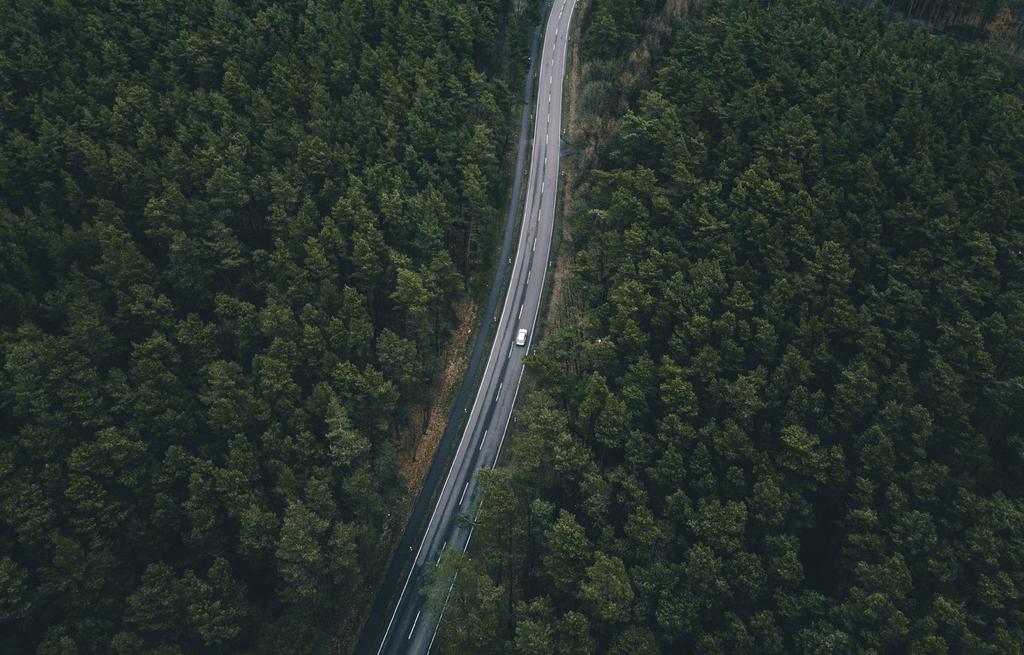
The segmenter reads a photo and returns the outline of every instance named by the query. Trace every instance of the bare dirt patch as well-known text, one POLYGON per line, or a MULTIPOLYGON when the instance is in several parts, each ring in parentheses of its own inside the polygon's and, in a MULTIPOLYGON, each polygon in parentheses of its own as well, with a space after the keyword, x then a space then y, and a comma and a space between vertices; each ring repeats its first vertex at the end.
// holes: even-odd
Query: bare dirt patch
MULTIPOLYGON (((455 305, 457 325, 441 353, 435 375, 430 384, 430 405, 411 406, 409 423, 400 431, 399 444, 403 446, 399 454, 400 471, 406 481, 406 496, 399 511, 391 515, 386 523, 381 542, 381 553, 389 559, 412 512, 412 507, 420 491, 445 429, 449 410, 452 405, 457 388, 465 373, 470 354, 472 333, 479 307, 467 296, 455 305)), ((352 653, 369 610, 355 608, 366 606, 371 602, 379 581, 373 579, 365 589, 366 595, 352 604, 353 610, 341 617, 337 632, 329 653, 352 653)))
MULTIPOLYGON (((447 424, 448 413, 456 388, 463 377, 469 360, 472 332, 478 310, 477 306, 467 298, 455 306, 458 324, 441 355, 437 374, 431 384, 431 402, 429 407, 417 406, 412 408, 412 419, 403 432, 402 443, 413 444, 410 448, 404 449, 400 456, 400 469, 407 482, 409 491, 404 510, 406 515, 411 511, 411 507, 423 484, 447 424), (426 414, 425 426, 422 418, 426 414)), ((405 525, 404 518, 398 525, 405 525)))
MULTIPOLYGON (((687 15, 692 4, 701 5, 700 0, 667 0, 661 13, 650 19, 644 31, 645 36, 623 61, 605 61, 588 59, 582 50, 581 20, 574 20, 567 71, 565 120, 566 126, 566 141, 574 154, 563 159, 559 223, 560 227, 559 242, 553 267, 552 284, 543 324, 546 328, 581 327, 584 309, 579 293, 574 293, 571 275, 575 252, 570 218, 576 199, 586 193, 590 178, 590 172, 617 133, 618 125, 627 106, 627 99, 649 83, 652 60, 668 46, 675 25, 687 15)), ((590 4, 589 0, 579 0, 576 11, 581 16, 586 15, 590 4)))

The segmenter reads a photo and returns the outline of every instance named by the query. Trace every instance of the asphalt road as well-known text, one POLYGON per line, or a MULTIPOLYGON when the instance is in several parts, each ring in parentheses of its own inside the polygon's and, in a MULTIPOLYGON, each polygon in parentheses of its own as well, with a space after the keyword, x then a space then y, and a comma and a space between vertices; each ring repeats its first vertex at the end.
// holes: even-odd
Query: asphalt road
POLYGON ((497 462, 523 374, 523 360, 531 345, 548 267, 559 177, 562 94, 568 33, 575 0, 555 0, 547 20, 538 75, 532 151, 522 222, 509 285, 482 380, 453 460, 421 542, 415 548, 415 558, 408 577, 403 581, 397 604, 388 619, 382 639, 370 653, 429 653, 441 618, 430 614, 420 593, 428 567, 438 560, 444 548, 467 549, 473 530, 455 519, 461 513, 472 515, 481 497, 474 474, 481 468, 492 468, 497 462), (519 328, 530 330, 525 348, 513 345, 519 328))

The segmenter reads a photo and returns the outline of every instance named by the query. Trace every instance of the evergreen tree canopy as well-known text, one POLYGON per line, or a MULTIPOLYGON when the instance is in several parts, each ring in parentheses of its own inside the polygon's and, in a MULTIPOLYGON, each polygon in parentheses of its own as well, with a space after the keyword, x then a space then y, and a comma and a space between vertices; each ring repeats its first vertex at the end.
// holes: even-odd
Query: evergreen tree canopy
POLYGON ((507 51, 518 52, 532 14, 506 0, 282 2, 265 0, 68 2, 29 0, 6 4, 0 27, 0 565, 0 653, 320 653, 342 616, 365 610, 383 560, 383 534, 393 533, 404 491, 395 451, 412 403, 426 401, 426 381, 455 318, 452 308, 480 257, 469 245, 493 230, 502 197, 500 173, 515 104, 507 85, 520 66, 507 51))
POLYGON ((958 42, 888 16, 883 7, 824 0, 748 2, 714 1, 682 23, 649 88, 633 98, 599 170, 590 174, 571 214, 575 266, 566 292, 586 307, 579 321, 547 334, 530 360, 538 386, 522 410, 505 469, 489 479, 515 490, 504 516, 482 511, 477 529, 482 571, 514 592, 499 630, 509 652, 706 653, 1020 653, 1024 642, 1024 416, 1024 69, 983 44, 958 42), (568 629, 582 635, 574 650, 560 641, 568 629))

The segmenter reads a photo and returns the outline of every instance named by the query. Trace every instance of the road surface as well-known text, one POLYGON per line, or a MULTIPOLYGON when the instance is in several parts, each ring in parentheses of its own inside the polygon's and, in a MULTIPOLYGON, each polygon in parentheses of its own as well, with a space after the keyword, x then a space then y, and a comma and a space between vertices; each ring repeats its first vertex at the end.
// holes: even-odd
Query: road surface
POLYGON ((455 519, 461 513, 472 515, 480 497, 474 473, 481 468, 491 468, 497 463, 523 373, 523 360, 532 342, 548 266, 559 176, 562 93, 569 27, 576 0, 555 0, 548 17, 541 53, 534 118, 533 143, 521 229, 510 281, 486 367, 463 434, 421 542, 414 548, 415 556, 409 575, 402 583, 397 604, 389 616, 383 634, 369 651, 384 654, 421 654, 429 652, 441 618, 430 614, 420 593, 428 567, 437 561, 445 548, 467 549, 473 530, 455 519), (529 329, 526 347, 513 345, 519 328, 529 329))

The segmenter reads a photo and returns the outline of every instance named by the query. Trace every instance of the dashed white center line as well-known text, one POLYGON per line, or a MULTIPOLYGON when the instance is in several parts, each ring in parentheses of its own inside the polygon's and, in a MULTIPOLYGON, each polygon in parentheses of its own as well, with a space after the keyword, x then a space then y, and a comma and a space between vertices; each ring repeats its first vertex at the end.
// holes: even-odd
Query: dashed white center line
MULTIPOLYGON (((553 70, 556 68, 555 63, 555 57, 560 51, 558 47, 558 43, 560 35, 560 25, 564 15, 564 9, 566 5, 565 0, 562 0, 554 34, 554 40, 548 65, 549 71, 549 80, 548 103, 549 110, 546 117, 547 124, 550 125, 550 109, 553 93, 553 70)), ((422 610, 418 610, 416 614, 410 630, 407 636, 407 640, 410 640, 418 626, 418 619, 420 618, 422 610)), ((470 481, 466 481, 458 502, 459 507, 463 504, 468 493, 468 488, 470 481)), ((486 441, 488 434, 488 430, 484 430, 479 443, 478 450, 481 450, 486 441)), ((445 541, 443 546, 437 557, 436 562, 439 564, 447 545, 447 541, 445 541)), ((497 403, 504 383, 500 383, 493 402, 497 403)), ((545 137, 545 145, 550 145, 550 132, 546 130, 545 137)), ((518 318, 520 321, 526 303, 522 303, 518 313, 518 318)), ((532 281, 532 270, 528 270, 526 282, 527 285, 532 281)), ((546 183, 542 180, 540 191, 542 197, 546 190, 546 183)), ((534 237, 531 248, 531 252, 535 252, 537 243, 537 237, 534 237)), ((495 465, 500 453, 500 443, 498 447, 499 451, 492 462, 491 469, 495 465)), ((542 212, 538 208, 537 221, 539 225, 541 222, 542 212)), ((544 165, 546 168, 548 161, 548 154, 545 150, 544 157, 544 165)), ((511 354, 515 349, 514 343, 510 348, 507 357, 510 359, 511 354)), ((486 467, 486 463, 482 466, 486 467)), ((466 545, 468 548, 468 540, 466 545)))
POLYGON ((421 613, 422 612, 418 611, 413 624, 408 635, 407 640, 410 639, 414 631, 421 613))

